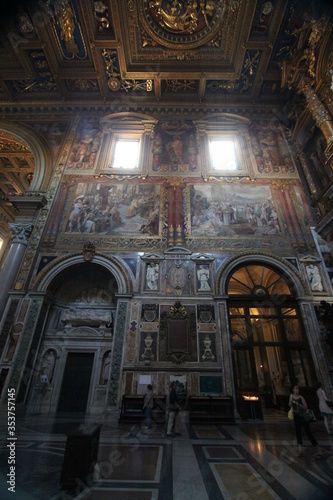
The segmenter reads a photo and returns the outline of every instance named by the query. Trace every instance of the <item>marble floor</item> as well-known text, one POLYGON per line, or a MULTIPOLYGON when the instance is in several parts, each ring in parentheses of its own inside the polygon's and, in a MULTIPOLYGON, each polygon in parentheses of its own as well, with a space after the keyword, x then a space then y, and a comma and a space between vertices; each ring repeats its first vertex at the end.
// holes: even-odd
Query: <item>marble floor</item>
POLYGON ((60 415, 54 417, 39 415, 26 415, 16 419, 16 440, 8 436, 7 415, 1 414, 0 432, 1 436, 0 459, 0 499, 35 500, 85 499, 96 500, 162 500, 279 499, 323 500, 333 498, 333 438, 327 434, 322 420, 312 423, 311 428, 323 452, 321 460, 316 457, 316 451, 304 437, 304 455, 298 459, 295 438, 294 425, 283 412, 272 411, 265 413, 264 420, 248 420, 232 425, 189 425, 187 412, 181 412, 181 436, 167 437, 165 424, 152 425, 152 429, 145 430, 143 423, 118 426, 118 413, 100 416, 60 415), (96 448, 97 460, 93 473, 84 480, 76 479, 73 485, 64 486, 62 472, 66 446, 67 435, 78 431, 89 434, 97 423, 100 427, 99 444, 96 448), (15 478, 9 476, 11 459, 15 459, 15 478), (8 488, 10 479, 15 479, 15 496, 8 488))

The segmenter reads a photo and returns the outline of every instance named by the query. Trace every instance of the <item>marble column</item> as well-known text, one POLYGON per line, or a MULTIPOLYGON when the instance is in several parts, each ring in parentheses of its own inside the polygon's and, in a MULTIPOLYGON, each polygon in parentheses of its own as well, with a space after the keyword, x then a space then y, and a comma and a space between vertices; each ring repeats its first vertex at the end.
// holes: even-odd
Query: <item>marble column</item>
POLYGON ((126 337, 126 331, 127 325, 126 320, 128 311, 130 295, 117 295, 117 306, 116 321, 114 330, 113 341, 111 365, 111 372, 108 387, 108 398, 107 405, 108 409, 119 406, 121 396, 120 392, 122 376, 123 350, 125 335, 126 337))
POLYGON ((28 223, 26 224, 21 223, 19 224, 9 224, 10 228, 13 234, 11 245, 4 264, 1 270, 0 275, 1 288, 0 293, 0 316, 2 315, 7 302, 8 292, 12 289, 16 275, 20 266, 30 237, 33 229, 33 225, 28 223))

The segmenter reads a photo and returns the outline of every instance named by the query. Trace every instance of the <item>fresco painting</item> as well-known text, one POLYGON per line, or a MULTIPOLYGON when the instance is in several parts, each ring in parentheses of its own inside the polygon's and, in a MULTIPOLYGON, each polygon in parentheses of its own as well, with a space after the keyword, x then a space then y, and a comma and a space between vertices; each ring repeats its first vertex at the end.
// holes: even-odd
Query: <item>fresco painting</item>
POLYGON ((296 168, 282 132, 278 125, 274 122, 253 122, 250 133, 252 150, 254 155, 258 173, 269 176, 283 175, 284 176, 298 177, 296 168))
POLYGON ((269 237, 282 234, 279 216, 269 186, 237 185, 193 185, 189 187, 190 207, 190 228, 191 236, 224 236, 235 237, 240 236, 269 237))
POLYGON ((155 236, 159 235, 161 195, 161 186, 154 184, 142 184, 90 183, 77 183, 65 225, 65 234, 88 234, 121 235, 144 235, 155 236))
POLYGON ((66 168, 67 173, 71 171, 75 172, 82 171, 93 171, 100 148, 102 136, 102 130, 100 129, 98 124, 89 122, 82 124, 78 131, 76 139, 69 156, 68 162, 66 168))
POLYGON ((157 172, 178 174, 176 173, 189 173, 194 174, 199 171, 198 162, 198 153, 199 149, 196 129, 191 121, 177 121, 162 122, 157 126, 154 132, 154 138, 152 146, 152 173, 157 172))

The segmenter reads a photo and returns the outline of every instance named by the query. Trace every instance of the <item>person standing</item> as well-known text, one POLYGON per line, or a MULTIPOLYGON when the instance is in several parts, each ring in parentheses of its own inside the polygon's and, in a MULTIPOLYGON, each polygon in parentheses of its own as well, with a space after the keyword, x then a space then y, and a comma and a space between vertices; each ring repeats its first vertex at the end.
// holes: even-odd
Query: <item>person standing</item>
POLYGON ((152 386, 150 383, 148 386, 147 384, 147 392, 144 398, 144 403, 143 408, 145 411, 145 429, 150 429, 151 427, 151 418, 153 406, 154 404, 152 386))
POLYGON ((176 390, 176 382, 172 382, 169 395, 169 414, 167 430, 167 436, 172 437, 173 426, 174 428, 174 435, 180 435, 179 428, 179 411, 180 407, 178 402, 178 398, 176 390))
MULTIPOLYGON (((291 388, 291 392, 289 400, 289 407, 293 407, 294 421, 298 446, 298 452, 297 456, 300 457, 302 454, 302 426, 305 433, 314 447, 318 447, 318 443, 312 434, 310 430, 309 422, 305 421, 304 415, 308 409, 307 404, 303 396, 301 396, 298 385, 294 384, 291 388)), ((322 458, 322 454, 318 451, 316 458, 322 458)))
POLYGON ((324 419, 324 423, 328 434, 332 434, 331 433, 329 425, 329 418, 333 429, 333 408, 328 406, 327 401, 329 401, 322 386, 322 382, 318 382, 317 387, 317 394, 319 401, 319 409, 324 419))

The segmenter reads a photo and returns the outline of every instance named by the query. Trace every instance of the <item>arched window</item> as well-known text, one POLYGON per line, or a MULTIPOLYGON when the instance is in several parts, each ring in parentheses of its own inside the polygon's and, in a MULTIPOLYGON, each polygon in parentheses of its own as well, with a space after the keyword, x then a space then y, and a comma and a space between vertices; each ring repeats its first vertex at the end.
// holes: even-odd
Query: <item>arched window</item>
POLYGON ((292 295, 293 292, 285 277, 270 267, 263 264, 252 264, 250 265, 242 266, 233 273, 229 280, 227 290, 229 295, 248 295, 256 297, 260 297, 272 295, 292 295))
POLYGON ((233 364, 235 385, 238 401, 241 402, 245 396, 253 395, 259 397, 265 407, 286 407, 291 383, 297 381, 301 387, 308 388, 313 385, 314 373, 313 365, 297 302, 295 298, 294 286, 289 277, 272 266, 256 262, 240 266, 234 270, 227 281, 228 303, 231 343, 233 350, 233 364))

